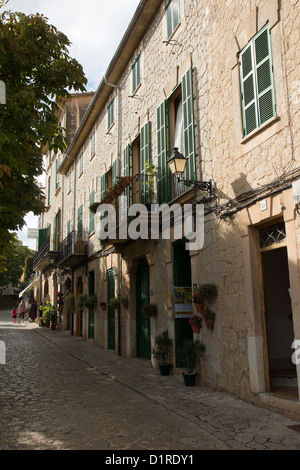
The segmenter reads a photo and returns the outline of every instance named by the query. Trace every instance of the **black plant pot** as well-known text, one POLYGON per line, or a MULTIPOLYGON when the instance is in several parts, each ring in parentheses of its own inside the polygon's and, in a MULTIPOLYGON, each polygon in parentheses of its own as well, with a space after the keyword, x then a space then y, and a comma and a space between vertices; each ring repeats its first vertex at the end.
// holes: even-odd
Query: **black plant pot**
POLYGON ((168 376, 170 374, 171 364, 159 364, 160 372, 161 375, 164 376, 168 376))
POLYGON ((185 373, 183 373, 184 381, 185 385, 188 386, 193 386, 195 385, 196 377, 197 374, 195 373, 191 374, 185 373))

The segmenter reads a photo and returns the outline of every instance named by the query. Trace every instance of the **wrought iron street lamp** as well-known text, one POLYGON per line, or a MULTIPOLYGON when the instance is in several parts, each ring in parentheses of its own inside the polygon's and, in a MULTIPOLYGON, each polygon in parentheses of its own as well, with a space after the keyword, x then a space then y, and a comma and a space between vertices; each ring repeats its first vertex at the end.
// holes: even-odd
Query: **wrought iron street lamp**
POLYGON ((203 191, 208 191, 211 197, 214 187, 213 179, 207 182, 203 181, 187 180, 181 178, 181 175, 184 173, 187 160, 186 157, 179 152, 177 147, 174 147, 173 153, 171 157, 167 162, 172 174, 177 176, 178 182, 182 182, 186 186, 193 186, 203 191))

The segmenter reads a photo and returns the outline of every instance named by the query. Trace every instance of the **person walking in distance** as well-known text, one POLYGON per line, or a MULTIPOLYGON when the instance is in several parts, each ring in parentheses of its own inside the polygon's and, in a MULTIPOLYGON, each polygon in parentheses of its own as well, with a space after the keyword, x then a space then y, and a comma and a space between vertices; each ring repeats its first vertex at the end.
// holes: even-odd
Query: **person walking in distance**
POLYGON ((26 307, 23 298, 19 304, 17 311, 17 312, 19 316, 18 324, 19 323, 20 323, 22 318, 22 322, 24 322, 24 316, 26 311, 26 307))

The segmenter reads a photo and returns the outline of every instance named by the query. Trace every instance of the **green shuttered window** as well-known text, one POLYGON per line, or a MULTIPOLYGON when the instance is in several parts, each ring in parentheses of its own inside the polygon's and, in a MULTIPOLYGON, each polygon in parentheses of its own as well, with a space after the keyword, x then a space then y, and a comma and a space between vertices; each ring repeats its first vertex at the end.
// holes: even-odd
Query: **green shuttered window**
POLYGON ((141 128, 140 139, 140 163, 141 183, 141 204, 147 204, 151 203, 151 198, 149 182, 149 178, 147 174, 146 162, 151 163, 151 124, 149 121, 146 125, 141 128))
MULTIPOLYGON (((132 151, 132 145, 130 144, 124 149, 123 156, 123 170, 124 176, 132 176, 132 171, 133 166, 132 159, 133 152, 132 151)), ((133 191, 132 184, 131 184, 125 188, 125 192, 124 193, 127 199, 127 210, 133 202, 133 191)))
POLYGON ((192 66, 186 73, 183 77, 182 82, 182 91, 183 113, 183 120, 184 142, 184 155, 187 159, 186 167, 185 172, 185 178, 188 179, 195 180, 196 178, 195 146, 194 123, 193 89, 193 81, 192 66))
MULTIPOLYGON (((89 234, 92 234, 95 230, 95 214, 90 211, 89 212, 89 234)), ((89 205, 91 206, 95 201, 95 192, 93 189, 90 193, 89 198, 89 205)))
POLYGON ((269 27, 267 24, 252 40, 243 50, 240 55, 239 65, 240 69, 241 94, 243 125, 243 135, 246 136, 276 115, 276 110, 274 84, 271 42, 269 27))
POLYGON ((82 204, 78 207, 77 222, 77 237, 82 237, 83 235, 83 206, 82 204))
POLYGON ((132 91, 133 93, 141 82, 141 53, 139 53, 134 62, 132 65, 132 91))
POLYGON ((166 7, 166 20, 167 34, 167 38, 171 38, 170 37, 180 21, 180 1, 178 0, 169 0, 166 7))
POLYGON ((158 156, 158 169, 157 182, 158 200, 159 204, 166 203, 171 200, 171 177, 167 162, 170 157, 170 147, 169 124, 169 106, 167 101, 164 101, 157 109, 157 134, 158 156))

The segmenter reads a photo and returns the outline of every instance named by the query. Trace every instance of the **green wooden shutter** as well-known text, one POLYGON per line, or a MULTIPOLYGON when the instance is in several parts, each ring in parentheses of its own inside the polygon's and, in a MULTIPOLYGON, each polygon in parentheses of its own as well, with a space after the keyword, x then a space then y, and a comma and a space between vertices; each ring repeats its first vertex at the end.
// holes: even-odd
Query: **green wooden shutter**
POLYGON ((54 218, 53 231, 53 251, 56 251, 56 237, 57 221, 57 217, 55 214, 54 218))
POLYGON ((147 204, 151 203, 151 197, 149 183, 149 177, 147 176, 146 163, 147 162, 151 163, 151 124, 149 121, 146 125, 141 128, 140 139, 140 163, 141 185, 141 204, 147 204))
POLYGON ((69 219, 67 222, 67 236, 70 234, 71 230, 71 222, 69 219))
MULTIPOLYGON (((93 233, 95 230, 95 215, 90 210, 89 212, 89 234, 93 233)), ((96 191, 92 190, 89 196, 89 205, 91 206, 95 201, 95 192, 96 191)))
POLYGON ((108 175, 109 174, 105 173, 101 176, 101 201, 104 198, 106 190, 108 189, 108 175))
POLYGON ((38 249, 40 249, 47 239, 48 237, 48 229, 46 228, 42 229, 39 229, 38 245, 38 249))
MULTIPOLYGON (((128 144, 124 150, 123 155, 124 160, 123 163, 123 172, 124 176, 132 176, 132 145, 128 144)), ((133 191, 132 184, 131 184, 125 188, 125 195, 127 198, 127 209, 129 208, 133 201, 133 191)))
POLYGON ((275 103, 272 57, 271 50, 271 39, 268 24, 254 40, 255 48, 256 77, 257 81, 258 106, 259 112, 259 123, 260 125, 272 118, 276 114, 275 103))
POLYGON ((83 206, 82 204, 78 207, 77 222, 77 237, 82 237, 83 235, 83 206))
POLYGON ((158 191, 158 200, 159 204, 166 203, 170 201, 171 197, 171 177, 167 162, 170 157, 169 129, 169 109, 168 102, 164 101, 157 109, 157 139, 158 145, 158 175, 157 179, 158 191))
POLYGON ((185 174, 186 179, 196 180, 196 171, 195 148, 194 116, 193 95, 193 77, 192 66, 183 77, 182 82, 182 94, 183 116, 184 145, 184 155, 187 159, 185 174))
POLYGON ((242 107, 243 127, 243 135, 246 136, 262 124, 271 118, 276 115, 274 84, 270 34, 267 24, 245 48, 241 53, 239 62, 240 68, 241 92, 242 107))
POLYGON ((114 161, 112 165, 112 185, 115 185, 117 183, 118 171, 118 163, 117 159, 115 160, 114 161))
POLYGON ((256 98, 255 87, 255 77, 253 59, 252 43, 244 51, 241 55, 240 65, 241 87, 242 94, 241 95, 242 104, 243 126, 243 135, 246 136, 255 129, 258 125, 258 114, 256 98))

